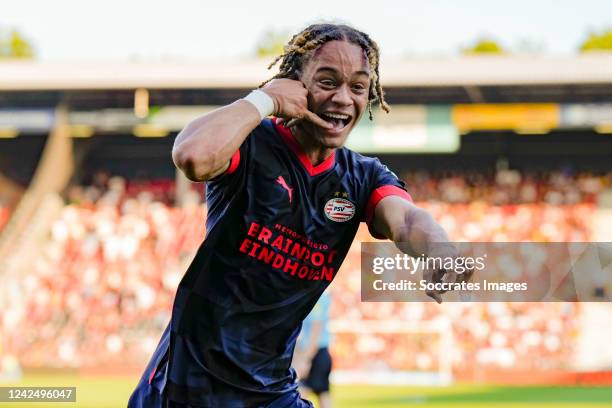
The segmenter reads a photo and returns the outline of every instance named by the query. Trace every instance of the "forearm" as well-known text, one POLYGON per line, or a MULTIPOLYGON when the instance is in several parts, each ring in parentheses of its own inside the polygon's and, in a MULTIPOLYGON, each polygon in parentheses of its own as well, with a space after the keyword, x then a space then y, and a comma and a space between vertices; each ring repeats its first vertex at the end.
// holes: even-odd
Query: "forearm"
MULTIPOLYGON (((458 248, 450 241, 445 231, 433 218, 429 213, 406 200, 391 196, 382 199, 375 209, 375 217, 373 223, 375 230, 392 240, 401 251, 413 257, 425 256, 429 258, 459 258, 458 248)), ((444 279, 448 281, 456 281, 456 274, 453 270, 424 268, 423 277, 429 282, 435 282, 440 279, 444 279), (440 272, 444 274, 440 278, 440 272)), ((427 289, 426 294, 441 303, 443 290, 427 289)), ((461 274, 460 280, 465 281, 469 280, 472 274, 461 274)))
POLYGON ((437 248, 433 243, 444 243, 449 242, 449 237, 445 231, 433 218, 429 213, 422 209, 415 207, 404 216, 404 222, 399 224, 392 232, 392 239, 398 246, 398 248, 412 256, 420 256, 424 254, 431 257, 437 248))
POLYGON ((172 155, 175 164, 191 181, 205 181, 211 179, 225 170, 230 159, 246 138, 259 124, 261 120, 260 114, 252 104, 244 100, 239 100, 231 104, 216 110, 192 121, 181 131, 175 140, 172 155))

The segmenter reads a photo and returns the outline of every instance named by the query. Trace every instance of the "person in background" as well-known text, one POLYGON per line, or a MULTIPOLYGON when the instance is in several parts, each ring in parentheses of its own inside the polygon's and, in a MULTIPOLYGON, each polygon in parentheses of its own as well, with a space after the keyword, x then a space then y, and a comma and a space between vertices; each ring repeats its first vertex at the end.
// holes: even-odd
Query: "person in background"
POLYGON ((329 320, 331 301, 330 291, 325 291, 312 311, 303 322, 302 330, 298 339, 294 357, 294 366, 300 379, 300 387, 306 392, 311 392, 316 395, 319 408, 332 408, 332 403, 329 380, 332 367, 332 358, 328 349, 330 341, 329 320))

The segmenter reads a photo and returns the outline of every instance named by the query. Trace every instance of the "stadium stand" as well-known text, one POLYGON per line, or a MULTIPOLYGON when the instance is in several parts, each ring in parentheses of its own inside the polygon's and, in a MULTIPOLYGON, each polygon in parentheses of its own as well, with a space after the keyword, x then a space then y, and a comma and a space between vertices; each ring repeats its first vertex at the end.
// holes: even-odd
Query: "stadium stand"
MULTIPOLYGON (((24 188, 0 171, 0 230, 1 232, 8 222, 15 206, 23 194, 24 188)), ((0 160, 2 160, 1 156, 0 160)))
POLYGON ((144 185, 130 184, 118 177, 107 178, 101 173, 92 186, 71 188, 68 192, 68 200, 59 217, 53 224, 41 258, 32 264, 32 270, 17 289, 23 300, 4 310, 2 321, 6 347, 14 351, 24 366, 94 366, 110 362, 143 361, 154 346, 160 331, 168 321, 173 295, 181 275, 204 236, 205 213, 196 192, 192 193, 193 201, 180 208, 170 206, 168 202, 157 201, 154 194, 143 190, 152 186, 169 186, 167 182, 150 181, 144 185), (21 339, 10 340, 16 326, 20 327, 21 339))

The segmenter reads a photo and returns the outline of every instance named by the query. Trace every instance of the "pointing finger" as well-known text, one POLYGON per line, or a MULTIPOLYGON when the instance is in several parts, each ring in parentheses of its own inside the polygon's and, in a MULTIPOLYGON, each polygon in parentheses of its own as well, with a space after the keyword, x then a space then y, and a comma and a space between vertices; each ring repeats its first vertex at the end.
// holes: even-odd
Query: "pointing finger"
POLYGON ((434 290, 428 290, 427 292, 426 290, 426 295, 432 298, 439 304, 443 303, 442 302, 442 299, 438 291, 434 290))
POLYGON ((455 283, 457 280, 457 273, 451 270, 449 270, 448 269, 442 278, 442 282, 449 283, 455 283))
MULTIPOLYGON (((434 283, 439 280, 439 279, 433 276, 437 273, 434 270, 430 269, 425 269, 423 272, 423 278, 428 282, 432 282, 434 283)), ((440 295, 440 292, 436 290, 429 290, 429 289, 425 291, 426 295, 430 297, 435 300, 438 304, 442 303, 442 299, 440 295)))

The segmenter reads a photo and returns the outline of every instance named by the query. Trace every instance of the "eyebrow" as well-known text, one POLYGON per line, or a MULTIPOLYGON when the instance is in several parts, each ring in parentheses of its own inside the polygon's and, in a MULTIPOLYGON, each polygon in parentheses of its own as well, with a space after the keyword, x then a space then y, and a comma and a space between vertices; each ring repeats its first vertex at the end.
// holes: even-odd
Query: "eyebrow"
MULTIPOLYGON (((335 69, 336 68, 323 66, 323 67, 318 68, 316 72, 327 71, 329 71, 333 73, 337 73, 339 72, 335 69)), ((353 74, 361 75, 370 76, 370 74, 369 72, 364 70, 359 70, 361 71, 357 71, 353 74)))

